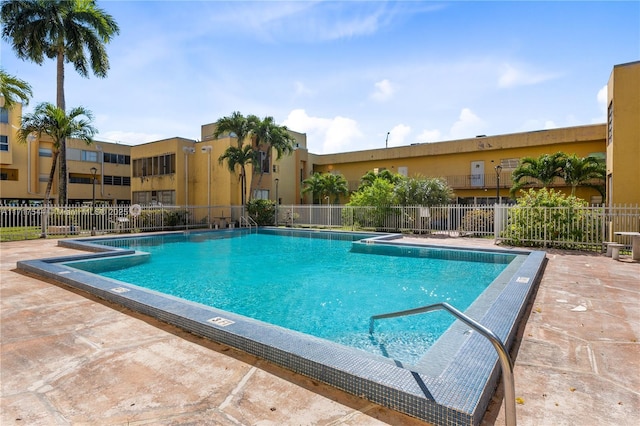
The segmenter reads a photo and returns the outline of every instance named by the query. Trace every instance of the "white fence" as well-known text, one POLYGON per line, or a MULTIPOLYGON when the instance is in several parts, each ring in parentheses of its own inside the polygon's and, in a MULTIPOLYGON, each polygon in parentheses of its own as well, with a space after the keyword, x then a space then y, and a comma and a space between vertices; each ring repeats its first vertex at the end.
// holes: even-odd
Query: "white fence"
MULTIPOLYGON (((493 238, 498 242, 519 246, 534 246, 601 250, 604 241, 616 241, 630 246, 631 242, 629 236, 616 236, 614 232, 627 231, 640 232, 640 206, 565 208, 523 207, 515 205, 449 205, 426 207, 421 206, 355 207, 340 205, 279 205, 277 212, 278 226, 331 228, 335 229, 426 234, 445 234, 451 236, 476 236, 493 238)), ((252 222, 243 219, 247 210, 238 206, 135 206, 96 206, 95 210, 90 206, 50 206, 26 207, 0 206, 0 230, 2 241, 37 238, 43 236, 74 236, 111 233, 224 228, 245 225, 252 222)))

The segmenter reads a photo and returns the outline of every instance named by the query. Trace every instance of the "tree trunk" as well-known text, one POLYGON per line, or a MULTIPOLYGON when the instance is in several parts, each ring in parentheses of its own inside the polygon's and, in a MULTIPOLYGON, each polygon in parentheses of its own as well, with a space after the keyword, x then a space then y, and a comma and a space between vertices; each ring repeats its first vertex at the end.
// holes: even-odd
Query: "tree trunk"
MULTIPOLYGON (((60 141, 59 148, 60 161, 59 174, 59 180, 58 184, 59 188, 59 192, 58 203, 62 205, 66 205, 68 200, 67 169, 66 142, 66 138, 63 137, 60 141)), ((63 50, 59 50, 57 56, 57 107, 66 112, 65 96, 64 93, 64 79, 65 75, 64 70, 64 55, 63 50)))
POLYGON ((44 197, 44 205, 49 204, 50 200, 50 197, 53 181, 55 174, 55 170, 57 161, 59 156, 59 152, 55 149, 52 154, 52 163, 47 184, 44 197))

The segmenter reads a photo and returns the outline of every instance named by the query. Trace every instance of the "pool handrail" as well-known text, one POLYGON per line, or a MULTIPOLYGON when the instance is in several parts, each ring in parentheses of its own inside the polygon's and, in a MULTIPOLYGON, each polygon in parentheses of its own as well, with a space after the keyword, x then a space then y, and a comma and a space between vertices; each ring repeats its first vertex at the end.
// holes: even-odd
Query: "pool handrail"
POLYGON ((246 224, 246 225, 249 229, 251 232, 252 226, 255 226, 257 230, 258 225, 256 221, 252 218, 249 216, 240 216, 240 221, 239 219, 240 225, 242 227, 243 219, 246 224))
POLYGON ((411 309, 382 314, 374 315, 370 317, 369 333, 373 335, 375 320, 389 318, 411 315, 439 310, 445 310, 488 339, 492 344, 496 350, 500 361, 503 375, 505 408, 505 422, 507 426, 516 426, 516 414, 515 387, 513 371, 513 363, 506 348, 498 336, 492 331, 447 303, 443 302, 411 309))

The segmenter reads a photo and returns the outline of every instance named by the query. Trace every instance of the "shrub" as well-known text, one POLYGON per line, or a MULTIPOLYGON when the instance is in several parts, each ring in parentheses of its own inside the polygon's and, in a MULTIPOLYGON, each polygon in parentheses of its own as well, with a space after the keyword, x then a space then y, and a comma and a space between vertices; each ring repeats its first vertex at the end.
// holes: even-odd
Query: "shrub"
POLYGON ((251 199, 247 204, 247 210, 250 216, 259 226, 270 225, 274 225, 275 206, 275 202, 271 200, 261 199, 251 199))
POLYGON ((487 210, 475 209, 467 212, 461 221, 459 230, 466 233, 487 233, 493 231, 494 217, 495 212, 492 210, 487 210))
POLYGON ((526 192, 518 200, 517 206, 510 209, 507 225, 501 234, 505 243, 513 245, 548 246, 552 240, 554 246, 566 248, 579 247, 581 243, 596 241, 600 236, 601 225, 599 215, 587 208, 588 203, 574 196, 566 196, 562 193, 551 189, 543 188, 538 191, 531 189, 526 192))

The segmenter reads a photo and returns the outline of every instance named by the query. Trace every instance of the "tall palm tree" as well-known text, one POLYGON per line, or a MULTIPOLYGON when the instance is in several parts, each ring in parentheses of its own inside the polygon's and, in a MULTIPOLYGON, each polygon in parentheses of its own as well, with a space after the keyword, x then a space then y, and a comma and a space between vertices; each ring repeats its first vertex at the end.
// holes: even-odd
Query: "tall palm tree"
POLYGON ((34 112, 23 116, 21 126, 17 133, 17 139, 19 142, 26 143, 27 138, 30 134, 35 133, 40 137, 44 134, 49 136, 53 140, 52 158, 52 162, 44 198, 44 204, 49 203, 53 180, 55 175, 55 170, 61 148, 61 141, 67 138, 75 138, 85 141, 88 145, 93 143, 93 137, 97 131, 91 124, 93 117, 91 112, 82 107, 78 107, 71 109, 67 115, 64 110, 49 103, 41 103, 35 107, 34 112))
MULTIPOLYGON (((291 154, 294 150, 294 146, 295 140, 288 131, 286 126, 277 125, 273 117, 268 116, 263 119, 251 120, 252 134, 255 138, 255 144, 257 149, 263 148, 265 153, 265 163, 271 166, 271 158, 272 150, 275 150, 277 159, 280 160, 282 156, 291 154)), ((260 167, 260 177, 256 185, 259 186, 265 171, 263 167, 260 167)))
POLYGON ((567 157, 563 170, 563 177, 566 183, 572 186, 571 195, 575 195, 576 188, 581 185, 593 187, 599 191, 604 197, 603 190, 603 184, 606 178, 606 164, 602 159, 591 156, 583 157, 579 157, 575 154, 567 157), (589 183, 594 180, 599 181, 599 183, 589 183))
POLYGON ((243 206, 246 204, 246 166, 250 164, 253 165, 256 163, 256 151, 254 151, 253 147, 249 145, 246 145, 241 148, 233 146, 228 147, 218 160, 221 165, 226 161, 230 172, 235 172, 237 165, 240 169, 241 197, 241 202, 243 206))
POLYGON ((32 91, 31 87, 27 82, 9 74, 2 69, 0 69, 0 107, 4 107, 6 109, 11 109, 17 102, 22 101, 25 105, 29 103, 29 99, 32 95, 32 91))
MULTIPOLYGON (((3 2, 0 11, 0 18, 3 24, 2 37, 10 43, 19 58, 42 64, 46 58, 55 59, 57 68, 56 87, 56 106, 64 111, 66 107, 64 88, 64 62, 70 62, 81 76, 88 77, 90 69, 97 76, 101 78, 105 77, 109 68, 109 62, 105 47, 112 37, 119 33, 119 28, 112 16, 97 6, 95 0, 8 0, 3 2)), ((67 180, 66 139, 60 141, 60 156, 59 203, 67 203, 67 180)))
POLYGON ((534 182, 527 180, 527 178, 537 180, 545 187, 550 186, 555 177, 563 177, 563 171, 566 161, 566 155, 562 152, 558 152, 553 154, 544 154, 537 158, 529 157, 525 157, 520 160, 520 163, 512 173, 513 186, 509 191, 514 194, 523 187, 534 182))
POLYGON ((245 142, 246 138, 250 136, 253 126, 252 122, 258 118, 254 116, 245 117, 239 112, 235 111, 230 116, 221 118, 216 121, 213 136, 214 138, 218 138, 223 134, 228 133, 232 137, 237 138, 237 148, 241 149, 245 142))

